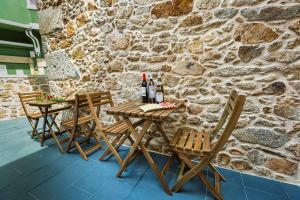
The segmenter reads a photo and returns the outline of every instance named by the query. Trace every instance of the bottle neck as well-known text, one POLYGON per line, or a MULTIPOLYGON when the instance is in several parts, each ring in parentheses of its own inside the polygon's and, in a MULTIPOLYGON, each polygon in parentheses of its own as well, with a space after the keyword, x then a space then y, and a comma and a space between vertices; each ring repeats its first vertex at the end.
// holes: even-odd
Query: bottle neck
POLYGON ((153 80, 153 76, 151 72, 149 75, 149 80, 153 80))

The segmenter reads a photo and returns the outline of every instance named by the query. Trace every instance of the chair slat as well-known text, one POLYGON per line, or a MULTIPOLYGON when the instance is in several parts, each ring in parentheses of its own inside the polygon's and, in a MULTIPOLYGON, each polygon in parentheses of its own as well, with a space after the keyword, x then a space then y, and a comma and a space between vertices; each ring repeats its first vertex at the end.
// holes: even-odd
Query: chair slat
POLYGON ((117 123, 109 125, 109 126, 104 129, 107 132, 114 133, 118 134, 116 133, 122 133, 126 131, 127 130, 127 126, 126 123, 122 122, 117 122, 117 123))
POLYGON ((40 94, 34 94, 30 95, 25 95, 27 96, 21 95, 22 99, 32 98, 36 98, 42 95, 40 94))
POLYGON ((199 132, 197 132, 194 145, 193 151, 197 153, 200 153, 202 144, 202 140, 203 132, 201 131, 199 132))
POLYGON ((189 135, 188 139, 185 146, 185 150, 192 150, 193 145, 195 136, 195 132, 196 131, 192 130, 189 135))
POLYGON ((115 132, 113 130, 112 133, 115 133, 120 134, 126 132, 128 129, 127 125, 125 124, 127 123, 121 123, 120 125, 116 127, 115 132))
POLYGON ((32 97, 28 98, 22 100, 24 101, 22 102, 27 103, 31 101, 35 101, 37 97, 32 97))
POLYGON ((177 143, 179 138, 180 138, 180 134, 181 135, 183 130, 181 128, 175 135, 170 143, 170 145, 174 147, 177 143))
POLYGON ((189 134, 189 131, 187 130, 183 130, 183 132, 181 136, 180 137, 179 141, 177 145, 177 147, 182 148, 184 148, 185 145, 189 134))
POLYGON ((112 102, 109 100, 103 100, 105 101, 93 102, 94 107, 101 105, 109 104, 112 102))
POLYGON ((203 151, 206 152, 210 151, 210 138, 209 134, 205 131, 203 132, 204 134, 203 147, 203 151))
POLYGON ((30 92, 20 93, 20 95, 24 96, 28 96, 36 94, 41 94, 41 91, 32 91, 34 92, 30 92))

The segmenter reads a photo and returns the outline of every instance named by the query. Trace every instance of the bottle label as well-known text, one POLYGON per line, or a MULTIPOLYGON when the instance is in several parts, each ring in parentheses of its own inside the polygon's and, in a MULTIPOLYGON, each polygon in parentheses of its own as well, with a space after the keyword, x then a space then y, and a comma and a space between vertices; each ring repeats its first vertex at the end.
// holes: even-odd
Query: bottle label
POLYGON ((153 85, 149 85, 149 98, 155 98, 155 87, 153 85))
POLYGON ((161 92, 157 92, 156 95, 156 102, 159 103, 163 102, 163 93, 161 92))
POLYGON ((146 87, 140 87, 140 95, 144 97, 146 97, 146 87))

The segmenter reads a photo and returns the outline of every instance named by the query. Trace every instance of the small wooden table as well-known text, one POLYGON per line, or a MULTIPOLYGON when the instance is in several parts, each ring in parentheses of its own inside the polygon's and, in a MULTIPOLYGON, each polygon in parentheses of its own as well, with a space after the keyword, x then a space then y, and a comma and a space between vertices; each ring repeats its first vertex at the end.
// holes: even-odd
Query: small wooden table
POLYGON ((115 115, 123 117, 123 118, 132 134, 135 140, 133 145, 128 153, 116 175, 119 178, 123 172, 131 159, 132 159, 139 146, 142 152, 151 168, 158 178, 167 194, 171 195, 172 193, 163 175, 156 165, 142 140, 151 124, 154 123, 163 137, 166 143, 171 149, 169 140, 162 127, 162 123, 169 115, 177 110, 184 102, 183 101, 175 103, 176 107, 172 109, 167 109, 154 111, 145 113, 139 107, 142 103, 135 102, 131 102, 119 105, 107 110, 107 114, 115 115), (145 121, 141 130, 138 134, 133 125, 133 124, 129 118, 137 118, 144 119, 145 121))
MULTIPOLYGON (((35 100, 37 101, 28 102, 29 105, 32 106, 38 107, 43 116, 43 122, 42 133, 39 137, 39 140, 41 144, 41 146, 43 146, 44 141, 48 139, 53 138, 55 141, 59 149, 62 154, 64 153, 64 151, 61 145, 61 143, 58 139, 57 136, 62 134, 66 131, 61 131, 55 132, 52 128, 53 124, 59 131, 59 129, 56 123, 53 118, 51 119, 52 121, 51 123, 49 122, 48 117, 51 117, 51 114, 64 110, 68 109, 72 106, 66 106, 61 108, 53 109, 50 110, 50 109, 53 105, 60 104, 62 103, 60 103, 52 101, 39 101, 35 100), (46 135, 46 125, 47 125, 49 129, 49 133, 50 134, 46 135)), ((70 101, 69 99, 68 103, 70 101)))

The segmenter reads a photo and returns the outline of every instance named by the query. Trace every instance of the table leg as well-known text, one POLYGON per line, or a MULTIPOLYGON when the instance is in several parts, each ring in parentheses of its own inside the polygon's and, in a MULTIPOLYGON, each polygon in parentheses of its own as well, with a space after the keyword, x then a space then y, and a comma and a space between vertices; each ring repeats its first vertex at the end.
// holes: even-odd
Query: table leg
POLYGON ((61 153, 64 154, 64 151, 61 145, 59 140, 58 139, 56 134, 55 131, 51 130, 53 129, 51 127, 50 130, 49 130, 57 145, 61 153))
POLYGON ((134 128, 132 123, 131 122, 128 118, 124 118, 124 120, 128 126, 133 135, 136 139, 135 143, 134 144, 123 163, 122 167, 121 168, 117 174, 119 177, 126 167, 126 165, 128 161, 133 156, 136 151, 138 146, 140 146, 143 153, 148 163, 155 174, 158 178, 167 194, 172 195, 172 193, 166 181, 163 176, 163 175, 158 169, 155 163, 147 149, 142 142, 142 138, 143 138, 147 130, 152 122, 150 121, 146 121, 139 135, 134 128))
POLYGON ((141 131, 140 134, 137 133, 134 128, 130 120, 126 117, 125 116, 124 120, 131 132, 135 138, 136 139, 135 142, 131 148, 129 152, 126 157, 122 163, 121 167, 115 176, 120 177, 123 172, 126 168, 127 163, 131 160, 131 158, 134 154, 138 147, 138 146, 146 133, 146 132, 149 127, 151 123, 151 121, 147 121, 145 122, 141 131))
MULTIPOLYGON (((44 118, 43 125, 42 136, 41 134, 40 140, 41 146, 43 146, 45 134, 46 132, 46 128, 48 113, 48 107, 45 107, 44 114, 43 112, 44 116, 43 118, 44 118)), ((42 111, 42 108, 39 109, 42 111)))
MULTIPOLYGON (((63 149, 57 137, 55 132, 52 130, 53 122, 51 123, 49 123, 48 119, 48 115, 49 107, 45 107, 44 114, 43 131, 40 139, 41 145, 42 146, 43 146, 45 134, 46 134, 46 126, 48 126, 49 130, 49 134, 51 134, 57 145, 59 149, 62 154, 64 153, 63 149)), ((39 109, 42 111, 42 108, 39 109)), ((52 120, 52 117, 51 118, 52 120)))
POLYGON ((167 194, 172 195, 172 193, 168 185, 168 184, 163 176, 163 175, 159 170, 157 166, 153 160, 150 154, 144 146, 145 145, 141 144, 141 149, 145 157, 151 168, 160 181, 164 189, 167 193, 167 194))

